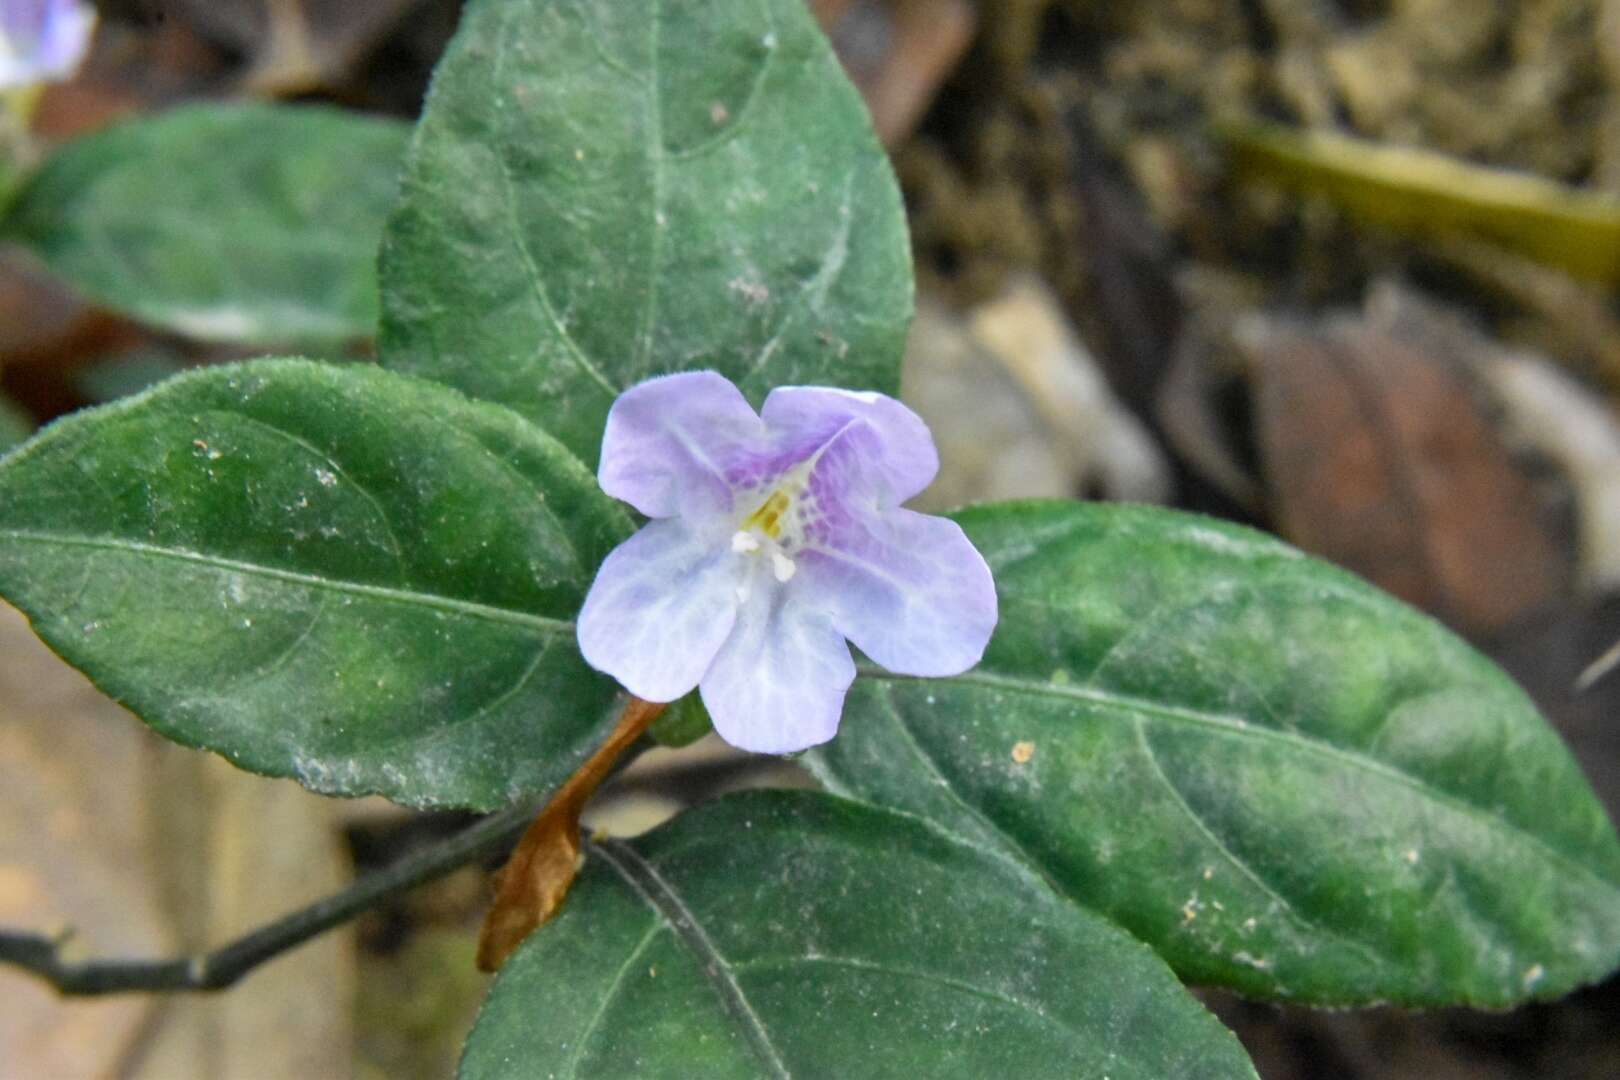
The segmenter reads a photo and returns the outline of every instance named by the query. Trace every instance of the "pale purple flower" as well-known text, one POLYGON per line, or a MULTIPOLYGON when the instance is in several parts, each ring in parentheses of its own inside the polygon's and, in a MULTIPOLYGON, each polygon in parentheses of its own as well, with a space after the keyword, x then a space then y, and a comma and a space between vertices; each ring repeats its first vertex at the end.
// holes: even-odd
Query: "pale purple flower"
POLYGON ((96 20, 95 9, 80 0, 0 0, 0 90, 8 90, 44 82, 62 80, 73 76, 88 49, 96 20))
POLYGON ((608 416, 599 472, 602 489, 653 519, 605 560, 586 599, 577 630, 585 659, 646 701, 673 701, 697 687, 721 737, 743 750, 785 754, 824 742, 835 735, 847 689, 856 673, 846 638, 878 664, 897 673, 920 676, 956 675, 978 662, 997 620, 996 595, 988 567, 956 523, 900 507, 931 483, 939 464, 932 438, 919 416, 888 396, 817 387, 779 387, 757 415, 732 383, 712 371, 653 378, 619 396, 608 416))

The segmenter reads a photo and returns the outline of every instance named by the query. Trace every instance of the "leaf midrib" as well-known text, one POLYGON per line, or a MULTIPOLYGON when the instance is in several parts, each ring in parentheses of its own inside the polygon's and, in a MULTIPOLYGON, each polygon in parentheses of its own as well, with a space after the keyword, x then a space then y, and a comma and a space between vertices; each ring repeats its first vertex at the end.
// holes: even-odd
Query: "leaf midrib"
POLYGON ((432 593, 342 580, 194 551, 111 537, 97 537, 14 529, 0 530, 0 540, 18 543, 85 548, 128 553, 151 558, 169 559, 286 582, 316 589, 325 589, 394 603, 443 611, 491 622, 522 627, 546 635, 574 633, 574 622, 432 593))
MULTIPOLYGON (((950 678, 947 683, 978 685, 1005 691, 1038 694, 1201 726, 1235 738, 1271 739, 1296 752, 1314 754, 1379 776, 1496 829, 1515 835, 1566 871, 1597 884, 1603 891, 1620 898, 1620 886, 1523 826, 1488 811, 1388 763, 1315 738, 1230 717, 1082 685, 1059 685, 1036 680, 976 671, 950 678)), ((861 664, 861 676, 895 682, 923 681, 920 677, 899 675, 861 664)))
POLYGON ((726 1011, 741 1028, 762 1065, 776 1080, 788 1080, 790 1073, 762 1020, 737 981, 731 961, 723 955, 670 883, 663 878, 652 864, 630 845, 610 840, 595 843, 595 850, 671 931, 694 956, 704 977, 715 991, 726 1011))
MULTIPOLYGON (((494 160, 503 185, 503 202, 513 223, 512 239, 536 300, 555 333, 576 365, 592 384, 607 394, 611 400, 621 391, 600 369, 569 330, 554 305, 525 231, 517 202, 517 188, 504 152, 504 144, 515 140, 506 139, 504 129, 501 133, 502 146, 495 146, 494 160)), ((493 62, 493 80, 496 85, 503 85, 503 74, 510 44, 520 39, 511 29, 511 23, 519 6, 513 3, 505 12, 493 62)))

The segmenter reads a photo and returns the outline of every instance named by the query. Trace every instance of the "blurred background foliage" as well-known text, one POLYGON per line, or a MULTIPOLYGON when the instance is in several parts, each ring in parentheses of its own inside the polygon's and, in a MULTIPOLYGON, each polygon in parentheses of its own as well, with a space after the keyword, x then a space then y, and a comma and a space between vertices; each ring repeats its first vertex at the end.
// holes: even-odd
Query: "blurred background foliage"
MULTIPOLYGON (((945 465, 929 506, 1034 494, 1160 502, 1256 524, 1347 567, 1439 617, 1504 663, 1566 737, 1612 813, 1620 817, 1620 679, 1591 666, 1620 638, 1620 310, 1620 0, 810 0, 871 107, 908 197, 920 286, 903 393, 934 427, 945 465)), ((96 952, 150 953, 220 941, 464 824, 457 816, 410 815, 378 801, 341 805, 158 743, 36 643, 9 610, 0 629, 0 923, 73 926, 96 952)), ((470 962, 488 884, 472 867, 266 968, 223 997, 62 1003, 23 978, 1 972, 0 1076, 448 1076, 484 985, 470 962)), ((460 13, 456 0, 103 0, 96 48, 79 77, 45 92, 35 126, 49 145, 203 98, 314 101, 409 120, 460 13)), ((1619 982, 1506 1014, 1322 1013, 1207 997, 1270 1078, 1620 1076, 1619 982)), ((0 267, 0 447, 49 418, 130 392, 176 370, 261 352, 144 324, 85 300, 25 250, 7 248, 0 267)), ((746 760, 706 740, 646 756, 599 799, 592 821, 621 835, 721 789, 807 781, 790 763, 746 760)), ((333 357, 365 362, 368 341, 333 347, 333 357)))

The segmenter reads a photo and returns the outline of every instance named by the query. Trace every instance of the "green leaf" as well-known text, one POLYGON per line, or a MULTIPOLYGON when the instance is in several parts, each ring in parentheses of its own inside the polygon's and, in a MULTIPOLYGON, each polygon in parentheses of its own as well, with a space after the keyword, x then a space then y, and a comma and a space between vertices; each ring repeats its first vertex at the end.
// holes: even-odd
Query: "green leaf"
POLYGON ((1620 199, 1589 188, 1575 188, 1528 173, 1473 163, 1425 148, 1366 140, 1325 129, 1299 130, 1269 122, 1225 124, 1221 130, 1234 171, 1243 179, 1267 181, 1304 194, 1332 200, 1356 218, 1418 237, 1476 235, 1504 248, 1579 276, 1613 285, 1620 282, 1620 199))
POLYGON ((911 304, 910 254, 897 186, 858 97, 801 0, 716 0, 703 4, 637 0, 484 0, 469 5, 460 31, 439 67, 410 155, 399 205, 383 240, 381 353, 385 366, 434 378, 523 412, 594 464, 607 409, 620 389, 655 374, 710 367, 734 379, 755 402, 776 384, 805 383, 894 391, 911 304))
POLYGON ((648 729, 648 734, 653 741, 662 746, 675 748, 687 746, 706 736, 713 730, 712 719, 698 692, 694 690, 672 703, 648 729))
POLYGON ((21 408, 4 396, 0 396, 0 453, 25 440, 33 431, 35 426, 31 418, 25 414, 21 408))
POLYGON ((184 371, 186 366, 180 357, 163 349, 139 349, 91 362, 75 372, 73 378, 74 387, 85 400, 93 404, 106 404, 145 390, 184 371))
POLYGON ((1184 977, 1261 996, 1328 1004, 1465 1002, 1492 1006, 1559 994, 1611 971, 1620 960, 1620 843, 1574 761, 1522 692, 1492 665, 1436 623, 1354 578, 1255 532, 1180 513, 1118 506, 1031 502, 967 511, 959 519, 996 572, 1002 622, 980 667, 954 680, 919 680, 869 673, 856 681, 839 737, 811 759, 814 770, 834 789, 924 815, 1020 855, 1078 901, 1110 917, 1156 947, 1184 977))
POLYGON ((4 225, 6 235, 35 249, 48 265, 99 303, 195 339, 253 345, 334 346, 373 335, 377 318, 376 253, 384 221, 395 199, 409 129, 401 123, 318 107, 215 103, 184 107, 71 142, 51 157, 20 193, 4 225))
POLYGON ((1109 923, 1063 900, 1013 862, 942 834, 914 819, 813 792, 749 792, 710 804, 637 841, 593 844, 585 871, 558 918, 525 941, 493 985, 463 1056, 462 1080, 540 1077, 919 1077, 1070 1076, 1194 1080, 1255 1076, 1241 1048, 1147 949, 1109 923))
POLYGON ((611 726, 614 685, 588 669, 577 652, 572 622, 597 565, 630 528, 624 512, 599 492, 591 474, 562 446, 505 409, 471 402, 443 387, 371 368, 285 360, 211 368, 178 377, 136 397, 60 421, 0 463, 0 592, 28 613, 42 639, 159 731, 180 742, 215 750, 252 771, 295 778, 316 791, 349 796, 378 792, 408 804, 491 808, 552 787, 572 772, 611 726))

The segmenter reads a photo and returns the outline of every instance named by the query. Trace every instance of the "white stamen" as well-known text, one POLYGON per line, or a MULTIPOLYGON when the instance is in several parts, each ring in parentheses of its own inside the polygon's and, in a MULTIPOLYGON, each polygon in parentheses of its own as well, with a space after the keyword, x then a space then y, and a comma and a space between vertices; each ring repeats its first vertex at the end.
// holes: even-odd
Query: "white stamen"
POLYGON ((735 553, 748 554, 759 551, 761 546, 758 540, 751 532, 743 531, 737 531, 731 539, 731 548, 735 553))
POLYGON ((771 556, 774 576, 778 582, 783 583, 790 581, 796 572, 796 564, 780 551, 772 551, 771 556))

